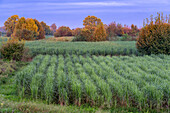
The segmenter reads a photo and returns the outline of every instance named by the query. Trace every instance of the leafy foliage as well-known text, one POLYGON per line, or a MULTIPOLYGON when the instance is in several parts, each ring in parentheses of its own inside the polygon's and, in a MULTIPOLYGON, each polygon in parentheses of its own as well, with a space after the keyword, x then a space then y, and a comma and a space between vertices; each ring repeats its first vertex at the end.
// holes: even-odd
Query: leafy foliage
POLYGON ((38 20, 34 19, 35 23, 36 24, 38 28, 37 32, 38 32, 36 37, 38 37, 35 39, 45 39, 45 32, 42 26, 38 20))
POLYGON ((94 32, 94 38, 95 36, 94 41, 105 41, 106 39, 106 29, 105 31, 103 23, 100 23, 97 27, 94 32))
POLYGON ((53 35, 52 31, 50 30, 50 26, 49 26, 44 22, 43 21, 40 23, 43 28, 45 32, 45 35, 53 35))
POLYGON ((103 23, 102 24, 101 19, 94 16, 90 16, 86 17, 83 21, 83 25, 86 26, 80 31, 82 32, 78 34, 74 40, 75 41, 104 41, 106 37, 106 33, 103 23))
POLYGON ((57 28, 56 24, 54 22, 50 27, 52 32, 54 32, 52 33, 56 32, 57 28))
POLYGON ((4 42, 0 50, 1 54, 2 55, 4 59, 11 60, 21 61, 23 57, 24 53, 24 49, 25 51, 24 47, 25 43, 22 41, 17 40, 19 39, 11 38, 13 39, 8 39, 8 40, 5 44, 4 42))
MULTIPOLYGON (((107 28, 106 26, 107 40, 111 40, 111 39, 115 41, 115 40, 119 40, 118 39, 117 37, 124 36, 122 37, 129 36, 132 38, 127 38, 126 42, 127 41, 131 41, 132 39, 132 41, 136 40, 135 36, 136 38, 139 32, 139 30, 136 25, 132 24, 131 27, 129 27, 126 25, 124 25, 124 27, 120 24, 116 24, 116 22, 112 22, 107 28)), ((125 37, 123 40, 125 41, 125 37)))
POLYGON ((55 37, 70 36, 72 36, 72 31, 69 27, 63 26, 61 26, 61 28, 60 26, 54 34, 55 37))
POLYGON ((161 16, 158 12, 158 16, 155 19, 155 21, 153 21, 153 17, 151 15, 151 20, 149 24, 149 20, 147 23, 141 30, 140 34, 139 32, 139 37, 138 37, 136 45, 139 52, 150 55, 151 54, 170 54, 170 23, 166 22, 168 21, 167 19, 165 20, 163 16, 163 13, 161 16))
POLYGON ((15 27, 15 25, 17 22, 19 18, 19 16, 18 15, 14 15, 10 17, 9 17, 5 23, 4 22, 5 28, 7 31, 7 36, 10 37, 14 31, 15 27))

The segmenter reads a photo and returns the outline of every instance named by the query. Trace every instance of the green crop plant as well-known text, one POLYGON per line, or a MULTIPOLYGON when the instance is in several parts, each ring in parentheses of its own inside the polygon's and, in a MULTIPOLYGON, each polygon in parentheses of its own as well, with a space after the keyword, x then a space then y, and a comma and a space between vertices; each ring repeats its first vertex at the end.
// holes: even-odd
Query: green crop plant
POLYGON ((16 73, 16 78, 17 92, 21 98, 28 97, 35 99, 40 99, 44 100, 48 103, 55 103, 63 105, 67 105, 74 104, 80 106, 84 104, 88 104, 92 106, 106 107, 116 107, 120 106, 129 107, 137 107, 138 109, 149 108, 154 108, 158 109, 165 108, 169 106, 170 84, 169 80, 170 80, 169 74, 170 61, 168 55, 162 55, 154 56, 156 55, 139 57, 133 56, 105 56, 107 57, 101 56, 81 55, 71 54, 61 55, 61 54, 57 56, 55 55, 52 56, 48 55, 40 55, 34 58, 32 62, 22 70, 16 73))

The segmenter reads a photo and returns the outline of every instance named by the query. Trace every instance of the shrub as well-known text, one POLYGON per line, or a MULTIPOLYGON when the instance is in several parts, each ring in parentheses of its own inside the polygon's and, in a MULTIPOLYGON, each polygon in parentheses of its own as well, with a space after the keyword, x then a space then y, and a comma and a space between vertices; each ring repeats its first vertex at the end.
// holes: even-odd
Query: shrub
POLYGON ((166 18, 166 22, 164 18, 163 17, 163 13, 161 17, 159 13, 154 22, 151 15, 151 19, 150 23, 147 23, 141 30, 137 39, 137 43, 136 44, 138 51, 144 54, 149 54, 147 55, 154 54, 170 54, 170 24, 168 23, 166 18))
POLYGON ((131 37, 127 34, 123 34, 122 39, 120 40, 125 41, 130 40, 131 37))
POLYGON ((18 41, 20 40, 12 38, 10 39, 5 43, 3 43, 2 48, 1 47, 0 52, 4 59, 8 60, 12 60, 21 61, 24 55, 24 49, 25 51, 24 45, 25 45, 23 41, 18 41))

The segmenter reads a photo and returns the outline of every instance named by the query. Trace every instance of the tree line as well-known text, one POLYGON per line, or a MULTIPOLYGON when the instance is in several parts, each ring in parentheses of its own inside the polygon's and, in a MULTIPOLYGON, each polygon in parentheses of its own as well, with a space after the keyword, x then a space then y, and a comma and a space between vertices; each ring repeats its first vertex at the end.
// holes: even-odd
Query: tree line
POLYGON ((45 35, 53 35, 56 37, 70 36, 74 36, 77 37, 73 40, 78 41, 98 41, 113 40, 117 40, 117 37, 123 36, 124 37, 134 37, 138 35, 139 31, 139 30, 136 25, 133 25, 132 23, 131 27, 129 27, 126 25, 122 26, 121 24, 117 24, 116 22, 113 22, 108 25, 104 24, 103 23, 100 18, 98 18, 94 16, 89 16, 84 19, 83 22, 84 27, 83 28, 79 28, 71 29, 69 27, 65 26, 60 26, 58 29, 55 23, 50 26, 48 26, 44 21, 40 22, 36 19, 21 17, 20 19, 18 15, 14 15, 10 17, 9 17, 4 24, 5 29, 6 31, 6 35, 9 37, 15 37, 20 39, 29 40, 33 40, 44 39, 45 37, 45 35))
MULTIPOLYGON (((14 15, 10 17, 5 21, 4 26, 6 31, 6 35, 9 37, 14 37, 20 39, 28 40, 43 39, 45 38, 45 35, 53 35, 53 31, 54 32, 46 23, 42 21, 43 22, 40 22, 36 19, 21 17, 20 19, 18 15, 14 15)), ((52 27, 53 29, 53 26, 52 27)))

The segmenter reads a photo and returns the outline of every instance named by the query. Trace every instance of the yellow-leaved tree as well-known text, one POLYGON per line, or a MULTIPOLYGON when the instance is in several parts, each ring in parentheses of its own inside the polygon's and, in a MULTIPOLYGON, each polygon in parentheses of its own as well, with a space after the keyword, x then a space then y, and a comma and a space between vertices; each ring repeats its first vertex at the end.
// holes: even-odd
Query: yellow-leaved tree
POLYGON ((94 32, 94 40, 92 41, 105 41, 106 39, 106 31, 102 22, 97 26, 97 27, 94 32))
POLYGON ((38 27, 35 22, 32 18, 25 19, 24 17, 21 17, 16 24, 15 27, 13 35, 14 37, 19 39, 20 41, 21 39, 28 40, 33 40, 39 35, 38 31, 38 27))
POLYGON ((4 25, 7 32, 7 36, 10 37, 14 31, 15 27, 15 25, 17 22, 19 18, 19 16, 18 15, 14 15, 10 17, 6 20, 8 21, 5 21, 4 25))
POLYGON ((76 37, 77 39, 75 40, 80 41, 104 41, 106 38, 106 29, 105 31, 104 26, 102 22, 101 23, 101 19, 94 16, 90 16, 86 17, 83 21, 84 28, 82 29, 80 35, 79 35, 76 37), (99 31, 101 33, 96 33, 99 31))

